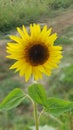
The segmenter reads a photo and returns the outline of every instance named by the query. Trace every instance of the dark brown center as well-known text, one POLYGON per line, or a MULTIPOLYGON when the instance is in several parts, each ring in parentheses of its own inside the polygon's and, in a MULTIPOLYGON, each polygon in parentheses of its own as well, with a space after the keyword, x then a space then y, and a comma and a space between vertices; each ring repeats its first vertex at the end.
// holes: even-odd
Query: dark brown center
POLYGON ((49 55, 48 49, 47 46, 40 44, 36 44, 30 47, 28 47, 27 51, 24 53, 26 53, 25 56, 26 61, 28 62, 33 66, 41 65, 44 64, 47 59, 48 59, 49 55))

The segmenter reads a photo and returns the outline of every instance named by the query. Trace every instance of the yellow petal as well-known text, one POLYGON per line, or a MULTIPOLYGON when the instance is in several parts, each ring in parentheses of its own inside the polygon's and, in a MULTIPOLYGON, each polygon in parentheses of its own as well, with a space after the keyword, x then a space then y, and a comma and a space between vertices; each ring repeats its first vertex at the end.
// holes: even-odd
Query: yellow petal
POLYGON ((57 34, 56 33, 52 34, 50 37, 49 35, 48 42, 51 46, 52 44, 53 46, 54 42, 57 38, 57 34))
POLYGON ((52 29, 51 27, 47 32, 47 26, 45 25, 42 30, 39 37, 40 37, 41 41, 44 42, 47 46, 47 44, 49 40, 49 36, 51 32, 51 28, 52 29))
POLYGON ((46 24, 43 28, 41 33, 43 33, 47 32, 47 26, 46 24))
POLYGON ((25 61, 21 60, 17 61, 10 67, 10 69, 14 69, 17 68, 22 67, 23 64, 25 64, 25 61))
POLYGON ((41 70, 39 71, 49 76, 51 72, 50 73, 51 69, 50 70, 47 66, 43 65, 37 69, 41 70))
POLYGON ((27 82, 29 79, 32 73, 32 66, 31 66, 27 64, 25 75, 25 81, 27 82))
POLYGON ((24 25, 22 26, 23 30, 23 31, 26 36, 26 38, 30 38, 29 37, 28 33, 24 25))
POLYGON ((12 55, 6 56, 6 57, 10 59, 13 59, 20 60, 24 58, 24 55, 11 54, 12 55))
POLYGON ((45 70, 44 74, 48 76, 52 75, 51 74, 51 70, 48 70, 45 66, 45 70))
POLYGON ((50 28, 47 32, 48 36, 51 34, 52 28, 50 28))
POLYGON ((55 68, 59 67, 58 66, 54 60, 50 59, 51 60, 47 60, 49 61, 45 64, 44 65, 49 67, 50 69, 55 68))
POLYGON ((22 38, 25 39, 25 36, 23 31, 18 27, 17 26, 17 30, 22 38))
POLYGON ((39 35, 41 30, 40 28, 40 25, 39 24, 33 24, 33 27, 32 24, 30 24, 30 32, 32 39, 36 39, 36 40, 39 39, 39 35), (36 38, 37 38, 37 39, 36 38))
POLYGON ((11 35, 10 38, 15 41, 19 43, 22 43, 24 41, 22 39, 16 36, 11 35))
POLYGON ((43 66, 44 65, 40 65, 39 64, 38 69, 40 72, 45 72, 45 70, 43 66))
POLYGON ((33 67, 32 69, 34 77, 35 80, 42 79, 42 74, 38 69, 38 67, 33 67))
POLYGON ((62 50, 62 46, 50 46, 49 50, 52 52, 53 51, 58 51, 62 50))

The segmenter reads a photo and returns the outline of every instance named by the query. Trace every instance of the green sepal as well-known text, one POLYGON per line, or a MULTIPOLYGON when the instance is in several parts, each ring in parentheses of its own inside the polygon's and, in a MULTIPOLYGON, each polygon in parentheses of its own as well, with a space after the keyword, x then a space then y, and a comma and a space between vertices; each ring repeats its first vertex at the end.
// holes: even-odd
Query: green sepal
POLYGON ((4 99, 0 104, 0 111, 6 111, 12 109, 16 107, 24 100, 26 95, 25 95, 21 89, 17 88, 16 88, 10 92, 4 99))
POLYGON ((29 85, 28 92, 30 96, 35 102, 44 106, 46 106, 47 97, 46 94, 44 87, 40 84, 35 83, 33 84, 30 86, 29 85))

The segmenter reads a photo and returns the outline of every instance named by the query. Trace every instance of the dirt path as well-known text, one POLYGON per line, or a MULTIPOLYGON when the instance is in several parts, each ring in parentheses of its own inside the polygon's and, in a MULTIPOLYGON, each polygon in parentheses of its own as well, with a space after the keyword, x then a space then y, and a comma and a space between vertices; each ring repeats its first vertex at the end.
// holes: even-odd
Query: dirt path
POLYGON ((62 13, 61 15, 54 18, 50 18, 47 20, 45 20, 45 22, 48 26, 48 27, 52 26, 55 31, 61 34, 63 30, 72 25, 73 25, 73 9, 69 9, 71 10, 68 10, 62 13))

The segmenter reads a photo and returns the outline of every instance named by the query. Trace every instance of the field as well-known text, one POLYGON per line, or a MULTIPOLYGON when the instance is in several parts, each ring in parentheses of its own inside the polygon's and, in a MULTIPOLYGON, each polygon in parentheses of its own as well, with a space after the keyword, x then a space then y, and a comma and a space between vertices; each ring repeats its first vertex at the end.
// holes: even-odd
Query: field
MULTIPOLYGON (((18 73, 14 73, 14 71, 9 70, 9 66, 12 64, 12 60, 6 59, 6 46, 8 41, 10 41, 9 36, 10 35, 12 34, 17 36, 16 27, 19 26, 21 27, 24 23, 28 30, 30 22, 31 23, 38 23, 42 26, 46 24, 47 24, 48 27, 53 27, 53 32, 57 32, 58 34, 58 38, 54 44, 63 46, 63 58, 60 64, 58 69, 53 71, 51 77, 48 77, 44 76, 44 79, 39 81, 41 83, 45 86, 47 93, 48 96, 52 96, 62 98, 66 100, 68 100, 73 101, 73 0, 21 0, 21 4, 20 5, 20 0, 0 0, 0 101, 2 101, 7 94, 12 90, 15 88, 22 88, 27 94, 27 87, 31 82, 31 78, 28 83, 25 82, 23 77, 19 77, 18 73)), ((29 100, 25 100, 25 101, 21 103, 18 107, 10 111, 6 112, 0 112, 0 130, 31 130, 30 127, 34 126, 33 114, 33 110, 29 100)), ((55 128, 54 130, 73 130, 73 115, 72 111, 69 113, 65 113, 62 115, 58 117, 53 117, 49 115, 42 115, 41 119, 40 120, 40 125, 42 126, 47 125, 45 130, 50 130, 49 126, 53 127, 52 130, 55 128)))

